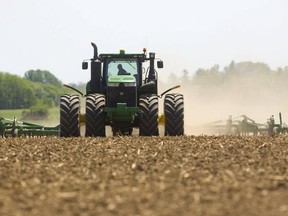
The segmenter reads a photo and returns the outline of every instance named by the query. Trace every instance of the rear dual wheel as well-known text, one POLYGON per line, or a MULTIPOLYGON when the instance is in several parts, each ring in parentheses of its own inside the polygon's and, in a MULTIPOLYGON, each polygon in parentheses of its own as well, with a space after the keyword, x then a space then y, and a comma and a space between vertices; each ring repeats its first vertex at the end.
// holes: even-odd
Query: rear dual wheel
POLYGON ((168 94, 165 96, 164 103, 165 127, 165 136, 180 136, 184 135, 184 99, 182 94, 175 93, 173 94, 168 94))
POLYGON ((78 95, 68 94, 66 94, 61 96, 60 103, 60 136, 63 137, 76 137, 80 136, 80 123, 79 119, 80 111, 80 100, 78 95))

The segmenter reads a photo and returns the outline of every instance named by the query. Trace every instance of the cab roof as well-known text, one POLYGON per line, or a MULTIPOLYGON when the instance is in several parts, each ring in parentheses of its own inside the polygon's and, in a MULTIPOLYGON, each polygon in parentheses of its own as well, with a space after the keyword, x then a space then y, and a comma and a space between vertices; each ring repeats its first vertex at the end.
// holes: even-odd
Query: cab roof
POLYGON ((105 58, 120 58, 122 59, 125 58, 123 59, 128 58, 139 58, 144 60, 146 57, 146 55, 144 53, 140 54, 117 54, 113 53, 115 54, 101 54, 98 56, 102 59, 103 58, 107 59, 105 58))

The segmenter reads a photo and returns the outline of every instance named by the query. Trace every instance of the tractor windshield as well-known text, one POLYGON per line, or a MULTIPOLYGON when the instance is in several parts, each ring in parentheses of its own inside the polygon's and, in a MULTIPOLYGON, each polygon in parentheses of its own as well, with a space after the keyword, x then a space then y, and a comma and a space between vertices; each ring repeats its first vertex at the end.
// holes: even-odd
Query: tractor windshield
POLYGON ((130 75, 135 77, 137 85, 140 85, 141 74, 141 67, 139 64, 139 63, 138 59, 134 59, 130 58, 132 59, 108 59, 106 62, 106 76, 104 75, 106 78, 106 82, 107 82, 109 77, 112 76, 130 75), (140 74, 138 74, 138 70, 139 72, 140 74))
POLYGON ((138 68, 137 67, 137 61, 132 59, 128 60, 127 59, 123 60, 118 59, 116 60, 111 60, 107 62, 107 73, 109 78, 109 76, 126 75, 130 75, 134 76, 137 75, 138 68))

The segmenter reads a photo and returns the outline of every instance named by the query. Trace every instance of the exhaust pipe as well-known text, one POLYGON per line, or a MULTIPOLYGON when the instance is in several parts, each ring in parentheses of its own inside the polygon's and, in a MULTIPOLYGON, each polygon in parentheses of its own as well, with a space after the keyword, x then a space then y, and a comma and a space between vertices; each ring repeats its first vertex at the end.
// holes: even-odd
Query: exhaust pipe
POLYGON ((93 45, 94 53, 93 60, 96 60, 98 57, 98 49, 95 43, 91 42, 92 47, 93 45))

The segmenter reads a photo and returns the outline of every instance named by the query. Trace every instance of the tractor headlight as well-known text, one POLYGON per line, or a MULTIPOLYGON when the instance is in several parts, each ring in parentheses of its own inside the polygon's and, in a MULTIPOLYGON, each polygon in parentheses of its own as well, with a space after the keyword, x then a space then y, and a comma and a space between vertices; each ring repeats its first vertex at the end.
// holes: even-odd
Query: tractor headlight
POLYGON ((134 82, 118 83, 119 82, 110 82, 112 83, 108 83, 108 87, 120 87, 118 86, 127 87, 135 87, 136 85, 136 83, 134 82))
POLYGON ((108 83, 108 87, 118 87, 119 85, 119 83, 113 83, 115 82, 111 83, 108 83))
POLYGON ((125 85, 123 86, 128 87, 132 87, 136 86, 136 83, 134 82, 128 82, 123 84, 125 85))

